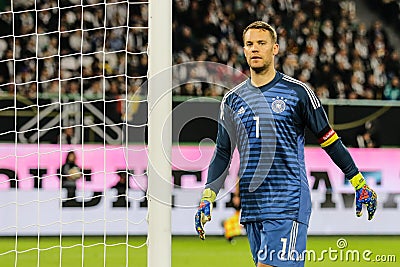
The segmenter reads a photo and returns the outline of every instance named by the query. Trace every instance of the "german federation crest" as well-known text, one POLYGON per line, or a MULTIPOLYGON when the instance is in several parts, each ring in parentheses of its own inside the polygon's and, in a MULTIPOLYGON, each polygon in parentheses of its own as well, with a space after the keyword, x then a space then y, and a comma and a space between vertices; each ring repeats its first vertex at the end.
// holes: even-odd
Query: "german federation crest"
POLYGON ((286 103, 284 102, 288 101, 282 97, 276 96, 278 97, 271 99, 273 100, 271 109, 276 113, 281 113, 285 110, 286 106, 286 103))

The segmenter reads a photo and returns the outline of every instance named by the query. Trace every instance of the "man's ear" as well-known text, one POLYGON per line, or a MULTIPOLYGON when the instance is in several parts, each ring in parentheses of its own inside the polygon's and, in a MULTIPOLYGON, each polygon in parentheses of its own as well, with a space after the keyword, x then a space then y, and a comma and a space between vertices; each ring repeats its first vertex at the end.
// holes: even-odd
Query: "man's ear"
POLYGON ((279 53, 279 44, 275 43, 277 44, 274 44, 273 49, 273 54, 276 55, 279 53))

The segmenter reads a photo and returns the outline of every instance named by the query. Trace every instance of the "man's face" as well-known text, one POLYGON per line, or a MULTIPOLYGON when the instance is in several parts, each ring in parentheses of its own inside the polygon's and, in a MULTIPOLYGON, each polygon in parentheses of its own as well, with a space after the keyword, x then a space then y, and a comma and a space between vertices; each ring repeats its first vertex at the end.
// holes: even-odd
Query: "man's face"
POLYGON ((262 72, 270 67, 274 62, 274 55, 278 54, 279 48, 278 44, 274 43, 270 34, 267 30, 259 29, 249 29, 244 36, 244 52, 247 62, 251 69, 258 73, 262 72))

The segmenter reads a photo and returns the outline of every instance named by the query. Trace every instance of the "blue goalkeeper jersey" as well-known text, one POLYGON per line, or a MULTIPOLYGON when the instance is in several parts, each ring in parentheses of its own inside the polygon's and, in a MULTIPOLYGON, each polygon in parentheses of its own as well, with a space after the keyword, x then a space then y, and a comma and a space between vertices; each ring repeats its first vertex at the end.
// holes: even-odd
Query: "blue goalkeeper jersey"
POLYGON ((330 127, 324 110, 319 100, 311 89, 303 83, 277 71, 274 79, 269 83, 259 88, 252 85, 250 78, 230 91, 224 96, 220 109, 218 131, 214 156, 209 167, 208 176, 206 187, 218 192, 224 183, 233 151, 237 146, 240 156, 240 165, 239 178, 241 205, 242 209, 241 218, 242 223, 258 221, 269 219, 292 219, 308 225, 311 212, 311 200, 304 159, 304 141, 305 127, 307 127, 320 139, 320 143, 334 141, 338 138, 332 138, 333 134, 337 137, 330 127))

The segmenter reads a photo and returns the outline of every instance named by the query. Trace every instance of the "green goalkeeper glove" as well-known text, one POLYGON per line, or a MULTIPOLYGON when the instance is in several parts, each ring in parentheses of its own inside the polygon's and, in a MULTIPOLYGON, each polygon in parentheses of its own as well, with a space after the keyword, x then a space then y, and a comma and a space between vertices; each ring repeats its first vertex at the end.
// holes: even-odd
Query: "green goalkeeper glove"
POLYGON ((377 203, 377 195, 374 190, 373 190, 367 185, 365 180, 361 173, 359 173, 351 179, 350 180, 351 184, 352 184, 356 191, 356 216, 359 217, 362 215, 362 204, 366 205, 368 213, 368 220, 372 219, 376 211, 377 203))
POLYGON ((216 197, 216 193, 209 188, 208 188, 203 191, 203 192, 199 207, 195 216, 195 228, 200 238, 200 239, 204 240, 205 238, 205 234, 204 227, 205 223, 211 220, 211 213, 213 205, 214 200, 215 201, 216 197))

